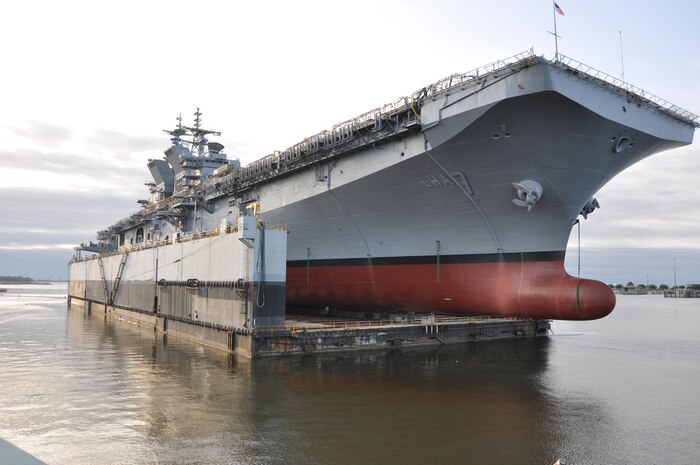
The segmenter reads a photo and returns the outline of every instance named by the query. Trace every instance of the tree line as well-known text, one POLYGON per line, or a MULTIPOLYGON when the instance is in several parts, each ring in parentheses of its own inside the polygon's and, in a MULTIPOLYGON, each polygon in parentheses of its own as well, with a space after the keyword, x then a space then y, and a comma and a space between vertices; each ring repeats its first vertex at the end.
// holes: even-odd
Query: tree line
POLYGON ((0 276, 0 283, 11 284, 25 284, 35 282, 32 278, 20 276, 0 276))
POLYGON ((624 287, 636 287, 641 289, 652 290, 685 289, 700 290, 700 284, 693 284, 674 286, 669 287, 668 285, 664 284, 657 285, 653 284, 646 285, 642 284, 636 285, 630 281, 626 285, 618 284, 609 284, 610 289, 621 289, 624 287))

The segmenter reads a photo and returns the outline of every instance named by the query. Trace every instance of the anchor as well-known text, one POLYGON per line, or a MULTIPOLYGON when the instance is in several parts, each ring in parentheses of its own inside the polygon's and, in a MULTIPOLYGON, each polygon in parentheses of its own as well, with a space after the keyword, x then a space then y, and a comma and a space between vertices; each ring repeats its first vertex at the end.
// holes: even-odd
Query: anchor
POLYGON ((530 212, 532 209, 541 198, 543 194, 543 187, 538 182, 531 180, 523 180, 512 184, 516 188, 518 198, 512 200, 515 205, 527 208, 530 212))
POLYGON ((595 209, 600 208, 600 206, 596 198, 590 198, 582 208, 580 212, 580 216, 581 214, 586 220, 588 215, 594 211, 595 209))

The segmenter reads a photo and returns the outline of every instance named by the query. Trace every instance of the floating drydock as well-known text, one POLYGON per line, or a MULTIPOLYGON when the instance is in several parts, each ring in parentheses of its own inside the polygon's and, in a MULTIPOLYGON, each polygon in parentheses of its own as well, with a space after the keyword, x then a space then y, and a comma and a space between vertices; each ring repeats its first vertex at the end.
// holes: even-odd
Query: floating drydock
MULTIPOLYGON (((281 289, 288 307, 326 308, 389 313, 443 313, 466 316, 485 315, 504 318, 586 320, 604 317, 613 310, 616 298, 606 283, 570 276, 563 267, 571 227, 597 209, 596 192, 624 169, 653 154, 691 143, 699 117, 647 92, 559 54, 556 61, 525 53, 436 82, 381 108, 374 109, 245 166, 227 157, 221 144, 207 140, 220 134, 202 127, 199 110, 192 126, 185 126, 179 117, 163 159, 148 160, 150 198, 139 201, 143 208, 97 233, 98 242, 81 245, 79 251, 99 253, 98 265, 89 264, 91 301, 128 307, 133 304, 119 301, 120 286, 131 283, 140 301, 158 298, 158 312, 174 312, 171 317, 198 319, 181 299, 188 292, 219 294, 235 303, 239 276, 227 269, 226 255, 213 253, 196 268, 175 273, 173 268, 147 283, 138 280, 153 273, 159 252, 151 252, 141 261, 125 259, 129 277, 120 277, 120 259, 137 251, 173 247, 184 239, 193 244, 191 254, 210 247, 202 235, 219 234, 236 218, 254 216, 258 224, 284 225, 286 240, 283 280, 270 288, 281 289), (114 286, 110 289, 94 277, 108 259, 114 286)), ((265 308, 259 318, 283 320, 265 308)), ((260 291, 251 280, 246 300, 260 291)), ((235 326, 218 318, 211 324, 235 326)), ((257 307, 245 317, 256 320, 257 307)))
POLYGON ((334 317, 291 316, 286 314, 285 297, 287 232, 282 229, 267 228, 253 216, 241 216, 235 225, 224 224, 210 234, 196 234, 128 250, 73 260, 70 265, 69 308, 84 311, 95 317, 124 320, 158 332, 162 332, 249 357, 440 344, 471 341, 488 338, 526 337, 547 334, 549 321, 488 317, 452 317, 444 316, 332 311, 334 317))
POLYGON ((71 305, 81 306, 91 313, 105 314, 153 326, 154 328, 216 347, 250 356, 253 355, 249 335, 255 327, 283 328, 285 323, 286 231, 264 227, 255 216, 241 216, 235 225, 222 224, 212 233, 188 235, 123 251, 73 260, 70 265, 69 296, 71 305))

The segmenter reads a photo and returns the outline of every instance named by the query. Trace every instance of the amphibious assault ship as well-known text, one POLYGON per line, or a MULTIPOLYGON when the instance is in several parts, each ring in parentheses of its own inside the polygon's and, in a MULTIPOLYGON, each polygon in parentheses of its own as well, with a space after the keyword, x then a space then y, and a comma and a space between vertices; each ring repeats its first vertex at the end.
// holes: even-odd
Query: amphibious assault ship
MULTIPOLYGON (((98 233, 98 244, 82 245, 79 249, 114 256, 222 233, 247 214, 268 225, 283 225, 286 232, 286 305, 395 311, 492 315, 555 319, 595 319, 607 315, 615 305, 615 296, 605 283, 571 276, 563 269, 566 246, 573 226, 597 207, 595 193, 622 170, 652 154, 691 143, 698 117, 651 94, 562 55, 551 61, 528 52, 435 82, 397 101, 339 124, 245 166, 228 159, 221 144, 208 140, 220 133, 202 128, 199 110, 193 126, 178 125, 168 132, 171 143, 163 158, 147 161, 153 180, 141 210, 98 233)), ((157 257, 155 274, 149 261, 125 277, 117 276, 124 295, 141 288, 146 301, 157 293, 157 257)), ((181 280, 208 279, 203 275, 216 268, 219 278, 234 283, 239 277, 226 270, 225 256, 208 252, 196 267, 178 271, 181 280)), ((101 280, 85 277, 87 287, 103 288, 105 277, 101 280)))

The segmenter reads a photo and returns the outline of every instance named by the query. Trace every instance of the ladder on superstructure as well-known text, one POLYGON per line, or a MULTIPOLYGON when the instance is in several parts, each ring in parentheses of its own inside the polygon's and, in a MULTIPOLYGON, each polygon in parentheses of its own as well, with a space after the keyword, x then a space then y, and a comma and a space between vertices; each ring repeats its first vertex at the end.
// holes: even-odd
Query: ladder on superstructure
POLYGON ((105 301, 109 303, 109 293, 108 289, 107 284, 102 258, 98 256, 98 263, 99 265, 102 282, 105 300, 105 301))
POLYGON ((128 253, 124 252, 118 269, 112 289, 112 292, 109 299, 108 303, 111 305, 114 303, 117 293, 121 279, 124 268, 126 262, 128 257, 128 253))

